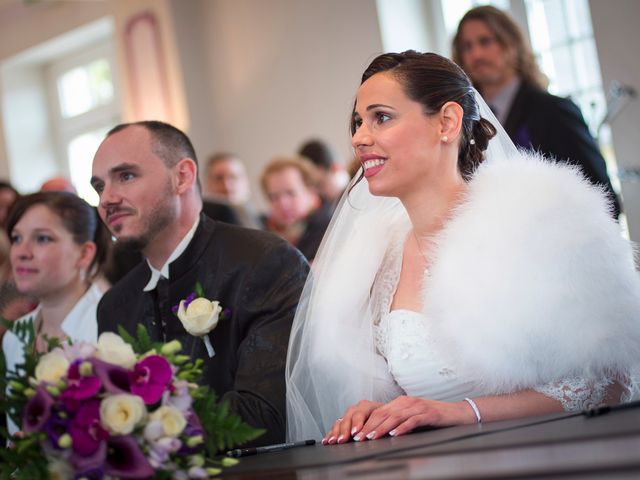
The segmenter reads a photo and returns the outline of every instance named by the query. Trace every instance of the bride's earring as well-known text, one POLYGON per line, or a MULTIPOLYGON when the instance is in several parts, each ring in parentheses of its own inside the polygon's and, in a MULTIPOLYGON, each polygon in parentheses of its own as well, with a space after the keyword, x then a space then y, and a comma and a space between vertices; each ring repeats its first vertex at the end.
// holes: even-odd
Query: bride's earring
POLYGON ((444 143, 447 143, 449 139, 448 140, 448 136, 445 135, 441 137, 441 141, 444 143))

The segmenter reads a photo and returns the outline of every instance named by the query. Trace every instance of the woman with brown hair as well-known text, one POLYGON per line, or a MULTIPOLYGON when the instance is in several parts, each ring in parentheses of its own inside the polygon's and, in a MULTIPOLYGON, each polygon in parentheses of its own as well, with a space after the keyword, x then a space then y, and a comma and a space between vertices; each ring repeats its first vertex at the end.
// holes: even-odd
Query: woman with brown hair
POLYGON ((632 377, 640 351, 640 286, 629 244, 621 236, 617 225, 609 216, 607 200, 574 169, 517 151, 459 66, 439 55, 409 51, 378 56, 364 72, 352 115, 352 144, 362 166, 361 174, 339 206, 316 259, 313 279, 308 279, 292 329, 287 368, 288 430, 289 439, 323 438, 323 443, 335 444, 404 434, 420 426, 445 426, 522 417, 625 401, 631 397, 632 377))
MULTIPOLYGON (((93 281, 103 265, 110 245, 110 238, 103 224, 99 221, 95 209, 74 194, 62 192, 41 192, 19 198, 8 217, 7 228, 11 242, 10 257, 15 284, 19 292, 38 299, 38 306, 16 322, 32 321, 36 335, 36 349, 41 350, 46 346, 44 337, 53 338, 92 341, 97 339, 96 309, 103 292, 93 281)), ((15 366, 23 361, 25 346, 15 334, 8 330, 4 336, 2 346, 8 370, 15 370, 15 366)))

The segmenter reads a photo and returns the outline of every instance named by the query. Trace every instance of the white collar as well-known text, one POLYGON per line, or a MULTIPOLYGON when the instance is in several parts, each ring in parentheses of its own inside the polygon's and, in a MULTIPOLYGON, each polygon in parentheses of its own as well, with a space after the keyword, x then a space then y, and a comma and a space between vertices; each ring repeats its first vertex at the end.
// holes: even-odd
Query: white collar
POLYGON ((148 259, 146 259, 148 265, 151 271, 151 277, 148 283, 143 289, 145 292, 154 290, 156 288, 157 284, 161 277, 169 279, 169 264, 179 257, 186 249, 192 239, 199 224, 199 215, 191 228, 176 247, 166 262, 160 270, 155 269, 150 263, 148 259))

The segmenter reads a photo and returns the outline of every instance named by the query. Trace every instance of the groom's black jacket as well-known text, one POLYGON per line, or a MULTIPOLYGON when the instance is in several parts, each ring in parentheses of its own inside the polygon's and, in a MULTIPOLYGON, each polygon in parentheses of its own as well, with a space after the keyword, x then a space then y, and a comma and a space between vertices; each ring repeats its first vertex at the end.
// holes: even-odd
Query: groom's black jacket
POLYGON ((146 261, 142 262, 111 288, 104 296, 98 307, 99 332, 110 331, 117 332, 119 324, 134 336, 138 322, 145 325, 153 340, 165 342, 176 339, 181 342, 184 354, 205 360, 202 382, 211 386, 222 399, 229 401, 233 411, 253 426, 268 429, 254 444, 282 443, 285 438, 285 386, 284 373, 288 341, 293 317, 309 268, 302 255, 282 239, 265 232, 247 229, 214 221, 202 214, 195 235, 182 255, 169 265, 169 280, 161 279, 156 289, 150 292, 142 292, 150 277, 150 270, 146 261), (222 307, 231 310, 231 317, 221 321, 209 337, 216 354, 211 359, 202 340, 187 333, 171 308, 195 291, 196 282, 201 283, 206 299, 219 301, 222 307))

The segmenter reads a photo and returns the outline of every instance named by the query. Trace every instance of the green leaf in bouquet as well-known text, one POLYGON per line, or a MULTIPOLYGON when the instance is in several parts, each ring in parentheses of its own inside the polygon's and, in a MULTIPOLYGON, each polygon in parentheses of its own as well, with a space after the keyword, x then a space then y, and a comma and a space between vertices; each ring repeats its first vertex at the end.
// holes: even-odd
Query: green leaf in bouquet
POLYGON ((204 290, 200 282, 196 282, 195 289, 196 297, 199 298, 205 298, 205 295, 204 290))
POLYGON ((124 342, 130 345, 134 351, 139 351, 139 348, 137 340, 131 335, 128 332, 120 323, 118 326, 118 335, 122 338, 124 342))
POLYGON ((141 354, 145 353, 154 348, 154 343, 153 343, 149 334, 146 328, 143 324, 139 323, 137 327, 137 331, 138 341, 140 349, 137 353, 141 354))
POLYGON ((194 408, 206 433, 205 448, 207 458, 215 457, 219 452, 245 443, 258 437, 264 433, 265 429, 255 429, 244 422, 239 416, 229 413, 230 408, 227 400, 218 404, 216 396, 207 387, 200 387, 198 394, 194 401, 194 408))

